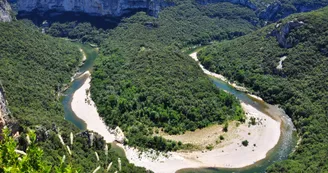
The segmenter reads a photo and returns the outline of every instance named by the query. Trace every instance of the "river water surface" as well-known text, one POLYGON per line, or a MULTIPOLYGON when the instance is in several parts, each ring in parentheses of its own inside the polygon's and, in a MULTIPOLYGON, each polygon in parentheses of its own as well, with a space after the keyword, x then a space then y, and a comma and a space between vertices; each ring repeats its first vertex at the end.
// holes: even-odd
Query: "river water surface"
POLYGON ((62 102, 64 109, 65 115, 65 119, 69 121, 75 125, 81 130, 86 130, 86 123, 82 120, 78 118, 72 110, 71 106, 71 102, 73 98, 73 95, 75 92, 77 90, 82 86, 87 78, 87 76, 82 77, 78 76, 93 68, 94 61, 98 55, 97 50, 87 45, 76 43, 85 53, 87 57, 86 61, 82 65, 77 72, 77 74, 70 86, 64 93, 65 96, 63 97, 62 102))
MULTIPOLYGON (((296 145, 296 139, 295 130, 293 124, 291 120, 284 112, 284 111, 276 106, 270 105, 260 100, 255 99, 251 97, 243 92, 237 90, 225 82, 215 78, 210 78, 217 87, 224 90, 232 94, 242 101, 253 106, 257 109, 271 117, 276 120, 281 121, 281 134, 280 139, 277 145, 268 153, 266 158, 250 166, 244 168, 238 169, 224 169, 212 168, 190 169, 184 169, 177 172, 181 173, 194 172, 200 173, 201 172, 215 173, 238 172, 251 173, 256 172, 260 173, 265 172, 268 166, 272 165, 275 162, 280 161, 286 159, 296 145)), ((65 115, 65 119, 75 124, 78 128, 82 130, 86 130, 86 126, 85 122, 78 118, 73 112, 71 107, 71 103, 74 92, 82 86, 86 79, 86 77, 79 77, 77 76, 72 83, 70 87, 66 90, 65 95, 62 101, 64 107, 65 115)), ((98 54, 96 49, 90 47, 90 46, 78 44, 84 51, 86 53, 87 59, 83 65, 79 69, 79 74, 82 74, 88 70, 91 70, 94 63, 94 61, 98 54)))

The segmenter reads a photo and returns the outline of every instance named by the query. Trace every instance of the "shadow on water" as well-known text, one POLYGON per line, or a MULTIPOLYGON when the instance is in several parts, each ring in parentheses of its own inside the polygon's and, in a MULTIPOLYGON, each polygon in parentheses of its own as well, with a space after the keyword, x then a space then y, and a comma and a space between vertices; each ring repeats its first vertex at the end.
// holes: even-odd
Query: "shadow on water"
POLYGON ((229 173, 233 172, 238 173, 253 173, 255 172, 260 173, 264 173, 269 166, 276 162, 280 161, 285 160, 292 151, 296 145, 297 139, 295 129, 293 124, 290 118, 286 115, 284 111, 277 106, 270 105, 262 101, 251 97, 243 92, 237 90, 227 83, 222 81, 215 78, 210 78, 217 87, 226 91, 232 94, 245 103, 253 106, 260 111, 281 122, 281 135, 280 139, 278 143, 272 150, 268 152, 266 158, 247 167, 237 169, 213 168, 200 168, 196 169, 192 168, 179 170, 178 173, 229 173))
MULTIPOLYGON (((64 108, 65 116, 64 114, 65 119, 71 122, 75 125, 81 130, 86 130, 86 123, 82 120, 78 118, 72 110, 71 106, 71 102, 74 94, 76 90, 78 90, 84 83, 87 78, 87 76, 78 76, 78 77, 74 79, 69 88, 64 92, 64 96, 62 99, 62 104, 64 108)), ((98 55, 97 50, 87 45, 82 44, 78 43, 74 43, 79 47, 82 48, 85 53, 87 57, 87 58, 83 65, 79 68, 78 73, 78 74, 82 74, 89 70, 91 70, 95 60, 98 55)))

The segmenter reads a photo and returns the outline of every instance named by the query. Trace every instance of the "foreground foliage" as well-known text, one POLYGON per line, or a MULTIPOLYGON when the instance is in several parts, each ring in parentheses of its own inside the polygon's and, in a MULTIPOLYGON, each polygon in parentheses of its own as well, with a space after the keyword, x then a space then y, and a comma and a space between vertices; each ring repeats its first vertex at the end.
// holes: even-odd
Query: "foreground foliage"
POLYGON ((49 166, 43 161, 42 157, 44 153, 40 148, 36 146, 36 134, 31 130, 28 135, 29 137, 29 145, 25 152, 17 149, 18 144, 13 137, 9 136, 10 134, 9 129, 5 128, 2 135, 3 138, 0 143, 0 172, 11 173, 36 172, 40 172, 44 173, 47 172, 51 172, 51 170, 56 170, 57 173, 68 173, 79 172, 73 169, 70 165, 64 166, 65 159, 63 159, 61 165, 53 168, 49 166))
POLYGON ((225 75, 230 79, 244 84, 268 102, 281 104, 285 111, 292 119, 297 128, 301 138, 301 142, 294 153, 291 154, 288 160, 275 164, 269 168, 269 172, 328 172, 328 163, 326 159, 328 158, 328 88, 328 73, 327 69, 328 63, 328 22, 327 18, 328 12, 328 7, 317 11, 291 16, 277 24, 271 25, 244 37, 210 46, 200 52, 200 59, 205 66, 212 71, 225 75), (281 34, 285 32, 285 43, 278 43, 274 33, 281 34), (282 69, 277 67, 281 58, 285 56, 287 57, 282 63, 282 69), (294 25, 288 33, 283 28, 289 25, 294 25), (271 32, 275 30, 279 32, 271 32))

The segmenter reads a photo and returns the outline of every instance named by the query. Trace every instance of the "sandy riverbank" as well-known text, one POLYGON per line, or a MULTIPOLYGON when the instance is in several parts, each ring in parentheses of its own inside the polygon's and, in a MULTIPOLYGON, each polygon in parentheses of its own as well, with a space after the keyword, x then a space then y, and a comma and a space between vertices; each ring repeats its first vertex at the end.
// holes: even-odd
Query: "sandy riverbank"
POLYGON ((227 78, 220 74, 215 73, 208 71, 210 70, 205 69, 203 65, 199 62, 197 55, 197 52, 195 52, 189 55, 189 56, 197 62, 198 62, 199 66, 200 66, 204 73, 210 76, 214 77, 223 81, 226 82, 237 90, 247 93, 248 93, 249 96, 258 100, 264 101, 263 100, 263 99, 255 95, 249 94, 249 92, 246 87, 239 86, 235 83, 234 82, 230 82, 227 78))
MULTIPOLYGON (((193 132, 188 132, 183 135, 169 136, 171 137, 165 136, 169 139, 177 139, 183 142, 193 142, 193 140, 189 138, 194 135, 198 135, 199 141, 210 139, 213 134, 217 140, 221 134, 226 137, 221 143, 217 144, 213 141, 209 140, 214 146, 214 149, 210 151, 205 149, 201 151, 185 152, 169 152, 167 158, 163 155, 158 156, 154 153, 149 152, 140 153, 135 149, 127 147, 124 147, 126 155, 130 162, 136 164, 134 165, 145 167, 157 173, 171 173, 181 169, 187 168, 210 167, 233 168, 239 168, 251 165, 252 164, 265 158, 267 153, 278 143, 280 135, 280 123, 274 120, 268 116, 249 105, 242 103, 242 106, 248 118, 246 123, 234 128, 235 123, 231 124, 228 133, 222 133, 222 128, 214 126, 211 130, 205 129, 193 132), (251 116, 252 117, 256 118, 257 124, 248 126, 248 122, 251 116), (246 147, 240 143, 244 140, 247 140, 250 144, 246 147)), ((194 141, 197 146, 197 140, 194 140, 194 141)))
POLYGON ((74 94, 71 103, 71 107, 76 116, 84 121, 87 125, 87 129, 96 132, 102 136, 103 136, 105 141, 109 143, 113 142, 115 139, 115 135, 109 132, 106 125, 102 119, 99 115, 95 104, 90 97, 90 90, 89 92, 91 77, 89 71, 88 71, 82 75, 81 76, 87 75, 88 77, 84 83, 74 94))

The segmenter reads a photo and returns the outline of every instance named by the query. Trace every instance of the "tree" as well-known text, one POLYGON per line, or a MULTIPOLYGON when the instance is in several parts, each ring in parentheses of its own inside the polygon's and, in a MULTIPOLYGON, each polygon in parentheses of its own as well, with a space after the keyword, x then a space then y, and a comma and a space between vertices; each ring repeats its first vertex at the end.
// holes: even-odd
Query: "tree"
MULTIPOLYGON (((36 135, 33 130, 28 132, 27 138, 28 146, 25 152, 17 149, 18 145, 14 138, 10 136, 10 130, 6 126, 3 130, 3 139, 0 144, 0 172, 9 173, 21 173, 26 172, 37 173, 41 172, 42 173, 48 173, 52 171, 52 167, 46 164, 43 159, 43 152, 36 144, 36 135)), ((68 173, 79 172, 73 168, 69 165, 64 164, 65 160, 65 156, 64 156, 61 163, 60 167, 54 167, 57 173, 68 173)))
POLYGON ((228 132, 229 123, 227 122, 225 122, 223 129, 224 132, 228 132))
POLYGON ((246 147, 247 147, 249 143, 248 140, 244 140, 243 142, 242 140, 242 145, 246 147))
POLYGON ((250 123, 252 125, 256 125, 256 118, 255 117, 251 117, 250 120, 251 120, 250 123))

